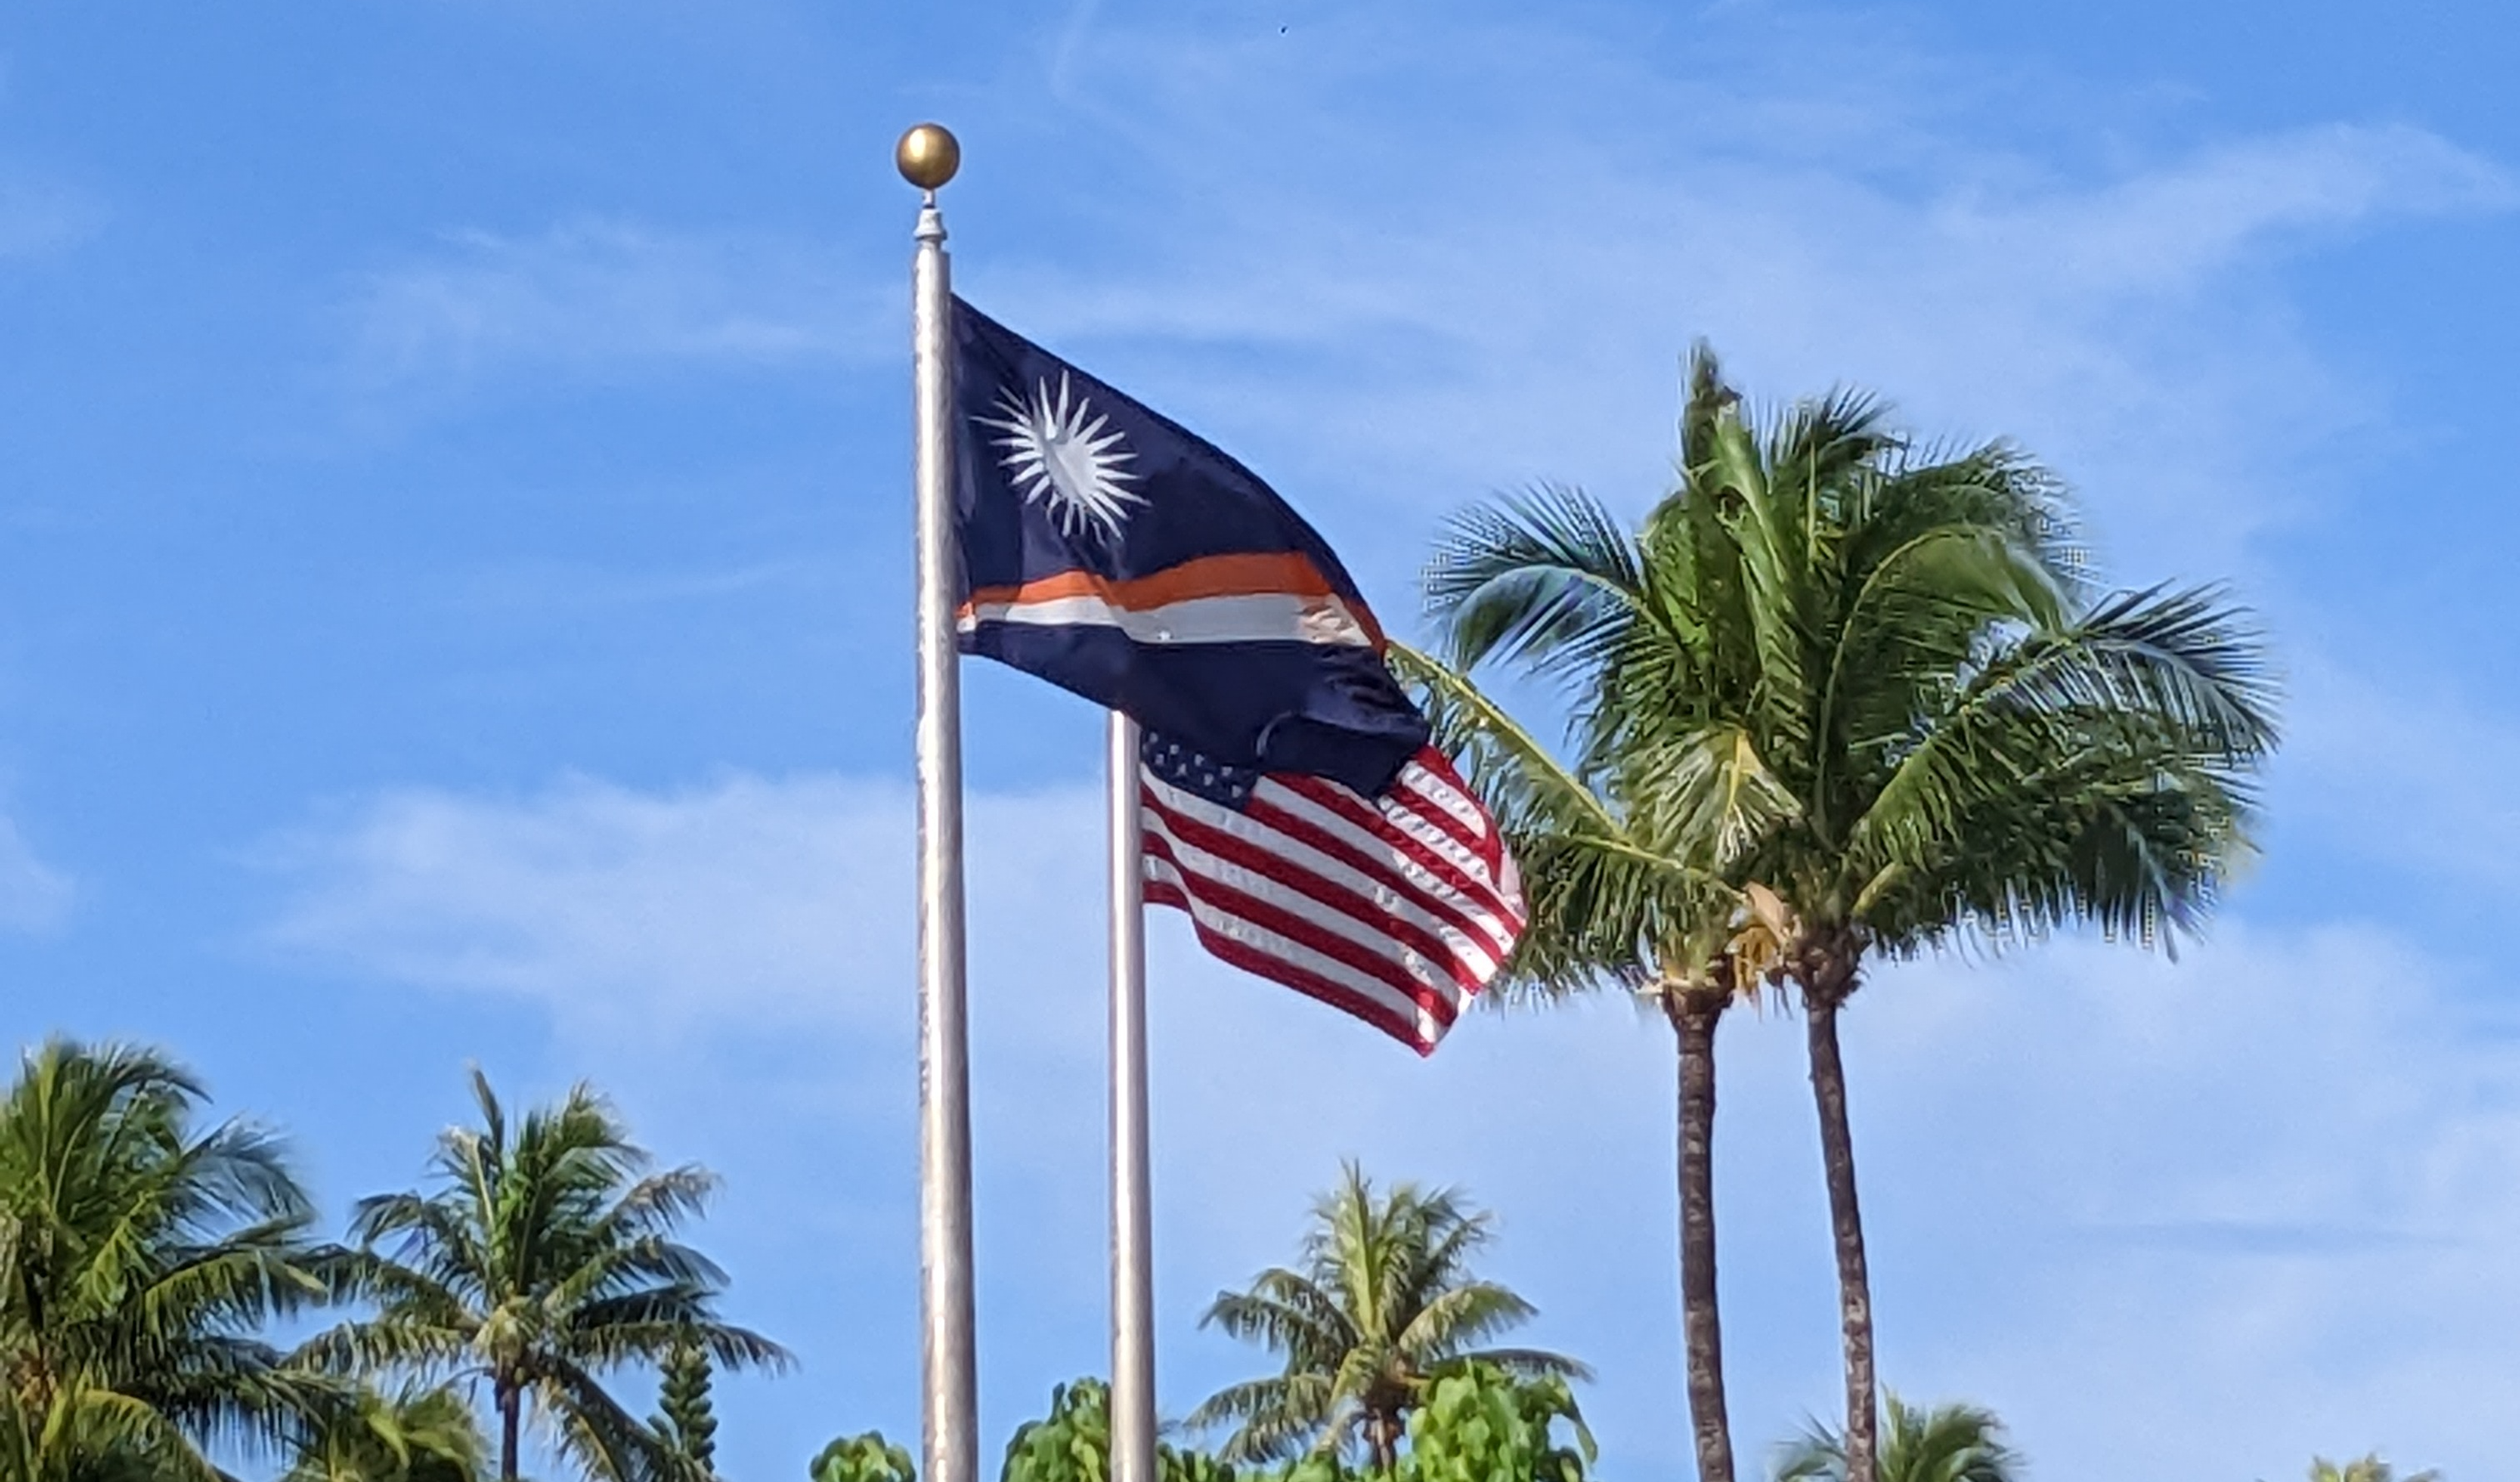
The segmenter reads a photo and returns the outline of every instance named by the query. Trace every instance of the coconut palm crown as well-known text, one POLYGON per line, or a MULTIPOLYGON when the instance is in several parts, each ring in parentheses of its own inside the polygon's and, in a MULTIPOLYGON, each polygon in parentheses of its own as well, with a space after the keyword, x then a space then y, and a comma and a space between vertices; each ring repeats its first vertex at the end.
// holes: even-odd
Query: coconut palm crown
POLYGON ((378 1307, 375 1317, 341 1325, 307 1345, 310 1358, 349 1371, 402 1371, 427 1380, 486 1380, 497 1420, 500 1478, 517 1478, 521 1427, 528 1417, 544 1422, 562 1457, 603 1482, 642 1482, 684 1474, 655 1432, 612 1398, 606 1379, 627 1367, 660 1365, 679 1345, 690 1344, 723 1368, 785 1367, 786 1351, 757 1333, 719 1321, 715 1304, 726 1279, 716 1264, 672 1236, 680 1224, 701 1212, 715 1179, 695 1165, 653 1172, 608 1104, 583 1086, 514 1123, 478 1070, 472 1079, 481 1124, 446 1131, 432 1161, 435 1190, 372 1196, 357 1205, 352 1227, 366 1253, 360 1290, 378 1307))
MULTIPOLYGON (((2080 922, 2151 945, 2198 927, 2246 843, 2256 771, 2275 743, 2272 689, 2258 637, 2213 588, 2101 592, 2090 583, 2057 477, 2009 444, 1937 450, 1898 435, 1878 401, 1840 392, 1755 422, 1702 346, 1692 357, 1678 486, 1632 535, 1595 500, 1552 489, 1476 511, 1454 525, 1427 578, 1455 669, 1508 663, 1566 686, 1573 704, 1572 772, 1619 779, 1630 813, 1688 831, 1720 879, 1774 900, 1775 978, 1800 990, 1841 1290, 1850 1478, 1874 1482, 1875 1421, 1870 1300, 1836 1021, 1868 960, 1963 943, 1997 948, 2080 922)), ((1533 887, 1623 931, 1651 921, 1677 879, 1673 851, 1633 849, 1562 795, 1506 825, 1529 835, 1573 832, 1577 846, 1525 862, 1533 887)), ((1615 944, 1562 934, 1586 950, 1561 963, 1538 931, 1524 973, 1547 983, 1597 971, 1615 944)), ((1471 761, 1516 765, 1527 741, 1493 724, 1471 761)))
MULTIPOLYGON (((1959 1403, 1925 1409, 1906 1404, 1894 1393, 1886 1396, 1884 1432, 1877 1460, 1877 1475, 1885 1482, 2014 1482, 2023 1475, 2022 1458, 2003 1441, 2003 1427, 1991 1411, 1959 1403)), ((1815 1423, 1803 1437, 1781 1449, 1775 1473, 1778 1482, 1846 1482, 1849 1461, 1841 1433, 1815 1423)))
POLYGON ((1309 1449, 1323 1454, 1361 1450, 1381 1469, 1392 1466, 1410 1411, 1420 1402, 1433 1376, 1475 1361, 1516 1376, 1590 1378, 1585 1366, 1551 1352, 1476 1346, 1537 1315, 1531 1303, 1498 1283, 1471 1278, 1467 1262, 1493 1235, 1490 1215, 1469 1211, 1452 1190, 1426 1190, 1405 1182, 1378 1192, 1356 1165, 1348 1164, 1337 1187, 1316 1202, 1299 1269, 1274 1268, 1261 1273, 1246 1291, 1220 1293, 1202 1321, 1283 1355, 1282 1373, 1227 1387, 1197 1408, 1187 1422, 1196 1428, 1234 1427, 1219 1455, 1233 1462, 1280 1460, 1309 1449))
POLYGON ((2435 1470, 2427 1470, 2400 1478, 2391 1463, 2374 1454, 2340 1463, 2323 1458, 2315 1459, 2309 1470, 2309 1482, 2441 1482, 2441 1474, 2435 1470))
POLYGON ((146 1050, 52 1040, 27 1055, 0 1105, 0 1474, 34 1482, 93 1482, 125 1477, 217 1482, 214 1448, 272 1453, 290 1444, 326 1390, 319 1378, 292 1371, 261 1329, 335 1294, 338 1259, 308 1239, 313 1208, 276 1137, 244 1121, 198 1127, 202 1086, 174 1062, 146 1050))

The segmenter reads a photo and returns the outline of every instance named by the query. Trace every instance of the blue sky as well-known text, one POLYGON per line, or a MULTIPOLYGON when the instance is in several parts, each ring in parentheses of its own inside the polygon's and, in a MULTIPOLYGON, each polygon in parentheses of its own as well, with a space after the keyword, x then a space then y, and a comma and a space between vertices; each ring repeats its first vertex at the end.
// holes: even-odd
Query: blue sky
MULTIPOLYGON (((888 163, 902 125, 944 118, 968 157, 946 201, 965 292, 1238 453, 1316 518, 1399 627, 1431 532, 1463 500, 1548 476, 1642 510, 1666 478, 1679 356, 1706 334, 1756 397, 1869 384, 1929 434, 2019 436, 2079 486, 2103 562, 2124 581, 2228 577, 2272 629, 2291 696, 2262 861, 2208 942, 2172 965, 2095 943, 1881 972, 1846 1025, 1888 1380, 1911 1396, 1993 1404, 2048 1478, 2292 1476, 2315 1450, 2496 1475, 2520 1347, 2520 1029, 2497 948, 2520 858, 2512 536, 2505 446, 2520 258, 2520 27, 2483 2, 2390 15, 2337 5, 1328 4, 441 4, 12 9, 0 21, 0 960, 9 1033, 135 1037, 174 1048, 237 1109, 291 1127, 329 1205, 414 1180, 474 1059, 519 1099, 594 1078, 659 1151, 728 1176, 704 1240, 736 1274, 730 1307, 800 1352, 796 1376, 725 1387, 727 1473, 788 1482, 835 1432, 917 1429, 908 935, 907 192, 888 163)), ((1192 1326, 1207 1296, 1283 1255, 1337 1160, 1463 1187, 1503 1216, 1495 1268, 1545 1309, 1532 1337, 1590 1358, 1610 1476, 1682 1466, 1667 1032, 1613 1002, 1545 1018, 1475 1019, 1425 1065, 1323 1010, 1207 965, 1166 919, 1153 946, 1163 1407, 1172 1414, 1263 1361, 1192 1326)), ((980 668, 968 675, 984 1409, 990 1448, 1102 1344, 1095 714, 1040 686, 980 668)), ((1831 1402, 1835 1312, 1796 1027, 1776 1015, 1726 1028, 1720 1190, 1735 1434, 1753 1452, 1831 1402)))

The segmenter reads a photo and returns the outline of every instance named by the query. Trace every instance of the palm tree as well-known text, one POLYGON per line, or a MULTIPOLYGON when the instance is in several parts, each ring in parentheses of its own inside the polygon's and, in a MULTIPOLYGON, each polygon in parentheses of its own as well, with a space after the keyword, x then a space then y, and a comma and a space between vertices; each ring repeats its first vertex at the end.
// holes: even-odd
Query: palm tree
POLYGON ((1724 878, 1721 846, 1738 825, 1739 801, 1709 817, 1706 794, 1672 786, 1675 762, 1722 765, 1721 749, 1702 742, 1749 702, 1750 666, 1728 658, 1709 619, 1731 610, 1732 555, 1703 499, 1680 503, 1636 538, 1579 494, 1546 489, 1457 519, 1428 572, 1427 591, 1450 662, 1394 646, 1393 666, 1421 693, 1442 745, 1460 755, 1494 809, 1523 870, 1529 922, 1492 1002, 1553 1001, 1584 990, 1615 986, 1658 1007, 1675 1031, 1683 1330, 1693 1435, 1701 1482, 1732 1482, 1734 1468, 1724 1389, 1713 1196, 1716 1027, 1735 1000, 1755 997, 1782 943, 1781 902, 1762 884, 1724 878), (1517 659, 1578 690, 1574 763, 1563 763, 1465 675, 1489 658, 1517 659), (1625 631, 1642 619, 1682 642, 1662 645, 1669 682, 1646 696, 1598 683, 1625 631), (1605 585, 1572 574, 1579 567, 1614 573, 1605 585))
MULTIPOLYGON (((2013 1482, 2022 1475, 2022 1459, 2002 1440, 2003 1427, 1991 1411, 1962 1404, 1942 1405, 1929 1411, 1906 1405, 1893 1393, 1886 1396, 1886 1426, 1877 1460, 1877 1474, 1883 1482, 2013 1482)), ((1841 1432, 1815 1424, 1804 1437, 1782 1449, 1776 1470, 1777 1482, 1847 1482, 1850 1461, 1841 1432)))
POLYGON ((86 1047, 56 1038, 27 1055, 0 1106, 0 1472, 36 1482, 87 1482, 117 1477, 218 1479, 205 1451, 219 1443, 265 1450, 287 1444, 324 1386, 289 1369, 260 1329, 332 1297, 339 1278, 338 1256, 308 1241, 313 1210, 277 1138, 245 1122, 195 1127, 204 1091, 189 1074, 156 1053, 120 1046, 86 1047))
POLYGON ((486 1444, 468 1401, 450 1387, 409 1388, 389 1394, 358 1382, 321 1410, 296 1445, 294 1459, 279 1482, 477 1482, 486 1464, 486 1444))
POLYGON ((501 1482, 517 1479, 520 1430, 527 1412, 552 1426, 562 1455, 604 1482, 635 1482, 681 1473, 652 1431, 612 1398, 604 1379, 626 1365, 658 1363, 687 1341, 727 1369, 785 1367, 788 1355, 766 1337, 719 1321, 714 1304, 726 1281, 717 1265, 671 1236, 680 1223, 702 1212, 714 1176, 690 1164, 654 1173, 608 1105, 581 1084, 558 1105, 531 1110, 515 1126, 478 1069, 472 1077, 481 1124, 444 1132, 432 1161, 436 1190, 373 1196, 356 1206, 352 1231, 362 1244, 361 1291, 378 1306, 375 1317, 341 1325, 308 1344, 309 1356, 339 1370, 407 1372, 428 1380, 487 1379, 497 1418, 501 1482))
POLYGON ((2341 1464, 2322 1458, 2315 1459, 2309 1473, 2310 1482, 2440 1482, 2441 1474, 2435 1470, 2427 1470, 2399 1480, 2393 1467, 2374 1453, 2341 1464))
POLYGON ((1874 1482, 1875 1427, 1871 1310, 1836 1020, 1872 955, 1906 956, 1962 940, 1996 947, 2079 921, 2154 944, 2197 927, 2246 834, 2253 774, 2274 742, 2262 649, 2243 621, 2210 589, 2100 594, 2086 586, 2054 475, 2003 443, 1949 454, 1917 448, 1889 430, 1881 404, 1848 393, 1801 404, 1754 428, 1703 347, 1692 357, 1680 483, 1631 542, 1600 507, 1571 491, 1524 501, 1457 526, 1428 584, 1464 667, 1496 653, 1575 685, 1579 773, 1608 771, 1629 746, 1657 811, 1696 820, 1716 875, 1774 896, 1777 970, 1802 994, 1841 1298, 1850 1478, 1874 1482))
POLYGON ((1418 1404, 1433 1375, 1475 1361, 1515 1376, 1589 1378, 1585 1367, 1555 1354, 1526 1349, 1475 1349, 1471 1346, 1536 1316, 1533 1305, 1502 1285, 1470 1278, 1467 1261, 1493 1235, 1490 1215, 1466 1211, 1456 1191, 1400 1183, 1383 1195, 1353 1163, 1344 1166, 1340 1185, 1316 1202, 1299 1269, 1274 1268, 1259 1274, 1247 1291, 1220 1293, 1201 1320, 1238 1338, 1254 1340, 1284 1356, 1282 1374, 1230 1386, 1197 1407, 1187 1422, 1196 1428, 1236 1425, 1220 1454, 1229 1463, 1280 1460, 1306 1449, 1329 1454, 1360 1443, 1377 1469, 1393 1466, 1409 1411, 1418 1404))

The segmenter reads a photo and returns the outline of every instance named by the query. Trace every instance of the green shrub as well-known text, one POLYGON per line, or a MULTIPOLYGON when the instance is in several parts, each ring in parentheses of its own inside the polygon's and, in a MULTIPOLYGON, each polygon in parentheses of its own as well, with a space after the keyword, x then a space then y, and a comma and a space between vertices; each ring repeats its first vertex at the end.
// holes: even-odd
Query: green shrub
POLYGON ((1410 1446, 1399 1469, 1418 1482, 1585 1482, 1598 1451, 1566 1382, 1558 1377, 1520 1381, 1484 1365, 1470 1365, 1437 1377, 1408 1422, 1410 1446), (1572 1431, 1572 1446, 1558 1446, 1552 1431, 1563 1419, 1572 1431))
MULTIPOLYGON (((1009 1443, 1001 1482, 1109 1482, 1109 1388, 1103 1380, 1088 1377, 1054 1388, 1049 1416, 1022 1424, 1009 1443)), ((1209 1455, 1158 1443, 1158 1482, 1238 1482, 1237 1468, 1209 1455)))
MULTIPOLYGON (((1450 1369, 1433 1381, 1408 1422, 1409 1446, 1388 1477, 1329 1455, 1308 1455, 1271 1468, 1238 1468, 1204 1452, 1158 1444, 1159 1482, 1588 1482, 1596 1446, 1564 1379, 1519 1380, 1484 1364, 1450 1369), (1564 1422, 1568 1439, 1560 1445, 1559 1423, 1564 1422)), ((1109 1482, 1109 1394, 1103 1380, 1082 1378, 1054 1388, 1049 1415, 1020 1426, 1008 1445, 1001 1482, 1109 1482)), ((818 1461, 815 1482, 913 1482, 913 1478, 867 1472, 826 1475, 818 1461)))
POLYGON ((886 1442, 879 1432, 871 1431, 855 1437, 835 1439, 817 1456, 810 1467, 811 1482, 917 1482, 916 1465, 908 1450, 886 1442))

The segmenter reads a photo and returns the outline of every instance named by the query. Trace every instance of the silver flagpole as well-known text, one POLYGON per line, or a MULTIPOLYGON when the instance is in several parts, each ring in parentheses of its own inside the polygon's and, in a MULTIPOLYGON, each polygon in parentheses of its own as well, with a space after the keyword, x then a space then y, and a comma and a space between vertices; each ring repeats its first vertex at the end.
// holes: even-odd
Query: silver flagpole
POLYGON ((919 858, 918 949, 923 1449, 925 1482, 977 1482, 977 1430, 958 663, 955 619, 959 561, 954 539, 954 354, 946 234, 934 196, 959 167, 959 144, 944 127, 922 123, 904 134, 896 149, 896 166, 924 195, 915 234, 914 301, 918 667, 916 731, 919 858))
POLYGON ((1111 1301, 1110 1479, 1114 1482, 1157 1482, 1156 1418, 1154 1396, 1148 1066, 1143 926, 1143 819, 1140 800, 1140 730, 1133 718, 1115 710, 1109 713, 1107 768, 1110 908, 1109 1028, 1111 1301))

